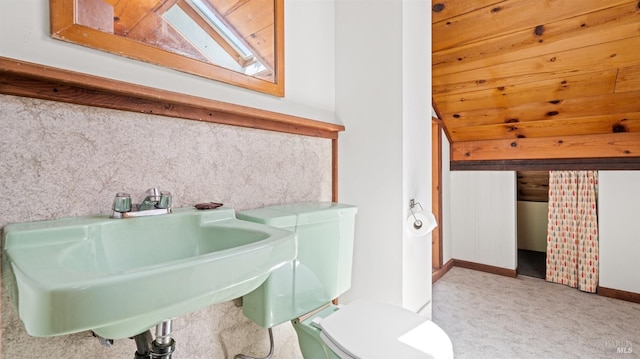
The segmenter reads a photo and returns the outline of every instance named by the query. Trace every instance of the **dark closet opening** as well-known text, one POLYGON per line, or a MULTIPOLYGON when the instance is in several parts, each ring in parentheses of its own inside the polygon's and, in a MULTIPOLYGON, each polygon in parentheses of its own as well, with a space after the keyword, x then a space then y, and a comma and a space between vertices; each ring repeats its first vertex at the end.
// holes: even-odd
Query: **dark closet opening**
POLYGON ((545 279, 546 269, 546 238, 548 211, 549 171, 517 171, 517 216, 518 230, 517 249, 518 253, 517 262, 517 274, 545 279))

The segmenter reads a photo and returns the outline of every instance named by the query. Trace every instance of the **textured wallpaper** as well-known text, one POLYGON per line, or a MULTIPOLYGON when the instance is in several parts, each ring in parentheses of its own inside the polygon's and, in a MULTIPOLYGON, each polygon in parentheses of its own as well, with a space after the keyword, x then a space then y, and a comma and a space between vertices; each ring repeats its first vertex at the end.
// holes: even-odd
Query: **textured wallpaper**
MULTIPOLYGON (((0 95, 0 227, 8 223, 55 219, 62 217, 109 213, 114 194, 118 192, 130 192, 135 203, 140 201, 146 188, 156 187, 173 193, 173 207, 184 207, 207 201, 216 201, 238 210, 280 203, 331 199, 331 140, 251 129, 9 96, 0 95)), ((175 319, 173 336, 177 343, 174 359, 230 358, 239 353, 262 357, 268 353, 268 332, 243 317, 238 300, 215 305, 175 319)), ((15 359, 26 358, 132 358, 136 348, 132 340, 117 340, 111 348, 102 347, 88 332, 53 338, 34 338, 27 335, 8 296, 2 295, 2 357, 15 359)), ((276 352, 274 358, 300 358, 295 335, 289 323, 275 328, 276 352)))

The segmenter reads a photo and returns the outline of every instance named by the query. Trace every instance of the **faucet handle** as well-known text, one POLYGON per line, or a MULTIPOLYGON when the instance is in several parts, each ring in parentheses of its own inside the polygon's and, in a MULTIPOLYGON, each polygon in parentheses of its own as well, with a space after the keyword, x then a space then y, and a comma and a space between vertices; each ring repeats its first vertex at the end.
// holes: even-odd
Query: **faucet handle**
POLYGON ((120 213, 130 212, 132 207, 131 198, 130 194, 122 192, 118 192, 120 193, 117 193, 114 199, 113 206, 113 211, 120 213))
POLYGON ((165 191, 161 191, 160 194, 160 198, 156 206, 157 208, 164 209, 170 208, 172 203, 172 196, 171 192, 165 191))

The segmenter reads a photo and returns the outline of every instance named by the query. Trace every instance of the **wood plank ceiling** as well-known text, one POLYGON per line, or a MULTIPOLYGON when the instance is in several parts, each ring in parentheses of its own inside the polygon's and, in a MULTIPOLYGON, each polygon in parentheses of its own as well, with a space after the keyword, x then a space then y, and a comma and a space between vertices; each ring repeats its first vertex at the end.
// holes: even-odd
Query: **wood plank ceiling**
POLYGON ((433 104, 451 143, 451 161, 519 160, 573 158, 640 158, 640 0, 432 0, 433 69, 433 104))

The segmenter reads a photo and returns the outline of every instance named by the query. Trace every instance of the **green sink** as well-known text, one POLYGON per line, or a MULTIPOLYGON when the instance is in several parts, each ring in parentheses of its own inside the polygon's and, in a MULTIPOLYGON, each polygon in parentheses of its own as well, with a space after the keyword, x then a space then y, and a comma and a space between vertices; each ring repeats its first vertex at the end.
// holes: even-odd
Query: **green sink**
POLYGON ((243 296, 259 286, 275 268, 295 258, 297 249, 294 232, 236 219, 234 210, 223 208, 201 211, 191 208, 175 209, 172 214, 137 218, 113 219, 106 216, 92 216, 68 218, 50 221, 11 224, 4 227, 3 283, 17 309, 28 333, 33 336, 54 336, 90 330, 103 337, 113 339, 130 337, 143 332, 162 321, 217 303, 243 296))

